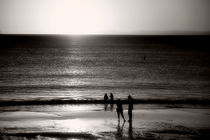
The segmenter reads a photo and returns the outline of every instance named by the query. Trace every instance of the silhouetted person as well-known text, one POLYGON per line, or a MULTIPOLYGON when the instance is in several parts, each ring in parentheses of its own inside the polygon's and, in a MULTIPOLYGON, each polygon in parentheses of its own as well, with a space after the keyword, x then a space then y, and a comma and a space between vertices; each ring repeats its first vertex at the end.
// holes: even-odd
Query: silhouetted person
POLYGON ((146 56, 144 54, 144 62, 146 60, 146 56))
POLYGON ((113 103, 114 99, 114 97, 112 93, 111 92, 109 98, 110 96, 110 103, 113 103))
POLYGON ((124 120, 125 121, 126 121, 124 117, 123 110, 122 103, 120 99, 118 99, 117 104, 117 109, 116 109, 118 116, 118 121, 120 121, 120 113, 121 115, 124 120))
POLYGON ((107 94, 105 94, 104 97, 104 102, 107 103, 108 99, 109 99, 107 94))
POLYGON ((132 117, 133 103, 133 99, 129 94, 128 99, 128 112, 129 120, 127 121, 132 122, 132 117))

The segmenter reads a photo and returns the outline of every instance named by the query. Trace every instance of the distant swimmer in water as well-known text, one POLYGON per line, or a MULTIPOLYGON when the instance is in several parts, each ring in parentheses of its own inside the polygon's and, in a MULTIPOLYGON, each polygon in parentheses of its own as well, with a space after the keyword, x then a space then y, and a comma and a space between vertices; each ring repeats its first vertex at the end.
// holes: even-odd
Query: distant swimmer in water
POLYGON ((146 60, 146 56, 144 54, 144 62, 146 60))
POLYGON ((123 110, 122 103, 120 99, 118 99, 117 104, 117 109, 116 109, 118 116, 118 121, 120 121, 120 114, 125 122, 126 121, 124 117, 123 110))

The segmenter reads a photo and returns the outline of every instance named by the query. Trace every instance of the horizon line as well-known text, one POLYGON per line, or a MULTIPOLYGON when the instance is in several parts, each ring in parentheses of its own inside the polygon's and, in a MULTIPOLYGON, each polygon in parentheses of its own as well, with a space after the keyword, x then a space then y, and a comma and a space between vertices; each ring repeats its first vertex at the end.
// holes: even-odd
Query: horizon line
POLYGON ((0 35, 45 35, 60 36, 58 35, 63 36, 208 36, 210 35, 210 31, 209 33, 204 33, 188 34, 106 34, 98 33, 82 34, 69 34, 63 33, 65 34, 57 33, 40 33, 42 34, 34 33, 0 33, 0 35))

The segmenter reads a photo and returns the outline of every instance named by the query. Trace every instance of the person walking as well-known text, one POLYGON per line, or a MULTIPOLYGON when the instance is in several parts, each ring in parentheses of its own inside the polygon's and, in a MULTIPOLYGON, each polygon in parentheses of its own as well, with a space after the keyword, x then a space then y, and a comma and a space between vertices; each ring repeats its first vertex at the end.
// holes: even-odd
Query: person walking
POLYGON ((125 122, 126 121, 124 117, 123 110, 122 103, 120 99, 118 99, 117 104, 117 109, 116 109, 118 117, 118 121, 120 121, 120 114, 125 122))

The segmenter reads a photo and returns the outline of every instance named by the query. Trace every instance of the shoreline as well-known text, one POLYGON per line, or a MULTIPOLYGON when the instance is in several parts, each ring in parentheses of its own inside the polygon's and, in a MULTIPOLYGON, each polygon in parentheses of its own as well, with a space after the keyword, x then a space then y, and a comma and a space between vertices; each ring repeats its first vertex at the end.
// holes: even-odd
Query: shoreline
MULTIPOLYGON (((50 100, 36 100, 18 101, 0 101, 1 106, 11 106, 28 105, 51 105, 68 104, 107 104, 116 104, 117 100, 112 101, 96 100, 91 99, 83 100, 72 100, 74 99, 67 100, 57 99, 54 99, 50 100)), ((132 103, 137 104, 167 104, 178 105, 182 104, 191 105, 204 105, 209 106, 210 104, 210 100, 208 99, 189 99, 179 100, 173 99, 175 100, 169 99, 136 99, 132 101, 134 102, 132 103)), ((121 100, 123 104, 127 104, 128 102, 127 100, 123 99, 121 100)))

